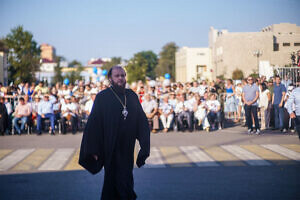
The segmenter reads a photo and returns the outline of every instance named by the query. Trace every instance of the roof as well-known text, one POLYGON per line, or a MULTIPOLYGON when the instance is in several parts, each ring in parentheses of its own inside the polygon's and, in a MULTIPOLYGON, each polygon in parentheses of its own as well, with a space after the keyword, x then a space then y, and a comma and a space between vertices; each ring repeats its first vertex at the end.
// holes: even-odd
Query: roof
POLYGON ((105 63, 102 59, 98 58, 100 59, 90 61, 89 60, 88 65, 100 65, 105 63))
POLYGON ((43 58, 42 61, 42 63, 56 63, 54 61, 49 59, 43 58))

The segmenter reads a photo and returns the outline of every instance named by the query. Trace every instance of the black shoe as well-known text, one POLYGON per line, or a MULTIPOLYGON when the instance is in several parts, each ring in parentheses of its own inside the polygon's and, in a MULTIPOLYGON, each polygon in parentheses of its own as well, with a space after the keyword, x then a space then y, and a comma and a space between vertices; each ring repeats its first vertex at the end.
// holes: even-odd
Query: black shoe
POLYGON ((42 132, 37 132, 37 136, 41 136, 42 134, 42 132))
POLYGON ((51 135, 55 135, 55 132, 51 132, 51 135))

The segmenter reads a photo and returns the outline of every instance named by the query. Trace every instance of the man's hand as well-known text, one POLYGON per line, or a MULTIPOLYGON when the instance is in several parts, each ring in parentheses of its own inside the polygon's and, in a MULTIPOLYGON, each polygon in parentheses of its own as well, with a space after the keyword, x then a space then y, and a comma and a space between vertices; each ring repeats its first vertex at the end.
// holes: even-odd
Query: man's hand
POLYGON ((98 160, 98 156, 97 155, 93 155, 94 159, 97 161, 98 160))
POLYGON ((296 118, 296 116, 294 112, 293 111, 290 115, 290 118, 293 118, 291 119, 296 118))
POLYGON ((281 103, 280 102, 279 107, 282 107, 283 104, 281 103))
POLYGON ((44 114, 40 115, 43 117, 41 118, 45 118, 45 115, 44 114))

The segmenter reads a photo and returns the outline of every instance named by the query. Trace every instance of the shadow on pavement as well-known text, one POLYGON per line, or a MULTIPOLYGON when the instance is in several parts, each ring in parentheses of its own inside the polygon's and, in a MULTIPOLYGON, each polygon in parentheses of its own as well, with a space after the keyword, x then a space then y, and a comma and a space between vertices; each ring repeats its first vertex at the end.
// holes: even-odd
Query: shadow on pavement
MULTIPOLYGON (((295 165, 269 166, 243 166, 221 167, 196 167, 148 168, 134 169, 135 185, 135 189, 139 199, 144 200, 191 200, 206 199, 210 200, 225 199, 229 199, 233 200, 238 199, 275 199, 290 200, 300 199, 300 164, 295 165)), ((27 200, 48 200, 52 199, 59 200, 86 200, 99 199, 103 181, 103 171, 95 176, 90 175, 88 172, 82 170, 78 171, 69 171, 49 172, 18 174, 0 175, 0 199, 7 200, 18 199, 27 200)))

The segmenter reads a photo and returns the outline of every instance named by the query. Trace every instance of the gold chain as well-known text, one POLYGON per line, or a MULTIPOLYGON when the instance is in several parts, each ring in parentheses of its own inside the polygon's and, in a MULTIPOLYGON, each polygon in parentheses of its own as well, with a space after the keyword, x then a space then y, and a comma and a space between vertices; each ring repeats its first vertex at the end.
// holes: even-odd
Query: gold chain
POLYGON ((125 105, 124 105, 119 97, 114 91, 111 87, 109 87, 114 94, 117 98, 123 107, 124 108, 126 108, 126 94, 124 94, 125 100, 125 105))

